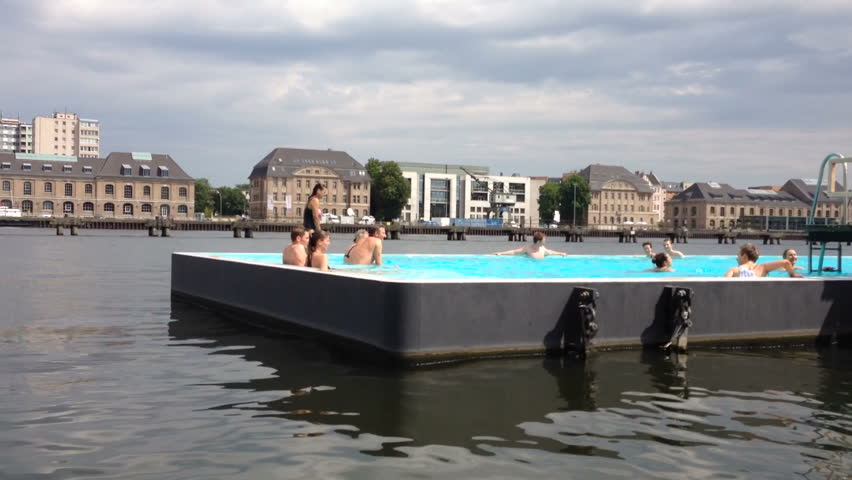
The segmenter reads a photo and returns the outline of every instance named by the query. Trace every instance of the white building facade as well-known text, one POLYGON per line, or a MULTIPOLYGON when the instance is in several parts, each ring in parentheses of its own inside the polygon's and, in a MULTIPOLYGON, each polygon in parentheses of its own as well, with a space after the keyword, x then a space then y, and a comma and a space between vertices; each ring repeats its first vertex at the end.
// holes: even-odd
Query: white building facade
POLYGON ((530 177, 512 176, 477 176, 478 180, 466 174, 463 178, 463 207, 460 217, 474 219, 502 218, 506 222, 515 222, 519 225, 526 226, 537 223, 532 218, 533 211, 532 204, 537 201, 537 196, 533 195, 530 177), (509 198, 515 200, 513 205, 501 204, 500 210, 495 212, 492 208, 492 204, 495 199, 494 194, 509 194, 503 198, 509 198))

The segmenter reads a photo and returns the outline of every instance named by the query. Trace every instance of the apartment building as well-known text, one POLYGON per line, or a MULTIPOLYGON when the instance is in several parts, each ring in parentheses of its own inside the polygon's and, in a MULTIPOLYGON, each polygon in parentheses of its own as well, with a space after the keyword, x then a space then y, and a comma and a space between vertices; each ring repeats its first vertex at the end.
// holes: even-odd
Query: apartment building
POLYGON ((33 121, 33 152, 39 154, 73 156, 80 158, 97 158, 101 155, 99 145, 100 139, 100 124, 98 120, 90 119, 81 119, 74 113, 54 113, 52 117, 35 117, 33 121))
POLYGON ((593 164, 580 171, 579 175, 587 181, 590 187, 591 201, 584 214, 589 226, 610 229, 621 228, 624 224, 656 225, 657 214, 653 210, 655 190, 646 180, 621 166, 616 166, 593 164))
POLYGON ((157 215, 172 218, 192 218, 194 214, 194 182, 169 155, 134 152, 115 152, 104 158, 80 158, 75 156, 44 154, 0 153, 0 206, 21 209, 26 216, 66 216, 138 218, 151 218, 157 215))
POLYGON ((302 221, 305 206, 316 183, 326 186, 328 195, 321 202, 323 214, 347 215, 350 210, 358 218, 369 215, 370 205, 370 188, 371 180, 364 166, 344 151, 285 148, 275 148, 254 166, 250 175, 249 207, 251 218, 286 221, 302 221))
POLYGON ((465 210, 464 199, 464 177, 469 175, 480 176, 488 176, 489 168, 480 166, 416 162, 397 162, 404 176, 411 184, 411 193, 408 201, 401 214, 401 219, 405 221, 414 222, 421 220, 432 220, 436 218, 475 218, 464 215, 465 210))
MULTIPOLYGON (((478 176, 474 178, 469 175, 464 175, 462 185, 463 197, 463 207, 460 217, 476 219, 501 218, 506 222, 513 222, 523 226, 528 226, 532 224, 533 204, 537 205, 538 195, 533 195, 531 178, 516 175, 508 176, 478 176)), ((535 224, 539 221, 536 216, 535 224)))
POLYGON ((0 118, 0 153, 33 153, 33 126, 30 124, 26 124, 17 119, 7 118, 0 118))

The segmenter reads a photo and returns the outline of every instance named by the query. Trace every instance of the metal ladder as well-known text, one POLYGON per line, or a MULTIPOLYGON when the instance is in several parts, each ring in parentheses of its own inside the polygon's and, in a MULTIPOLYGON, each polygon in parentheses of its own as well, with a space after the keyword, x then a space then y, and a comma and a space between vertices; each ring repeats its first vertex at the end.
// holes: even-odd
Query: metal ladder
MULTIPOLYGON (((823 179, 826 165, 831 164, 829 178, 829 183, 825 196, 830 197, 838 197, 843 198, 842 216, 840 225, 844 226, 848 224, 848 213, 850 197, 850 193, 848 182, 848 164, 852 162, 852 158, 844 158, 843 154, 833 153, 826 156, 820 167, 811 209, 808 218, 806 229, 810 231, 816 230, 814 218, 822 190, 823 179), (839 164, 843 166, 843 190, 835 193, 836 183, 836 168, 839 164)), ((842 272, 842 242, 847 240, 835 239, 826 239, 820 240, 819 257, 816 270, 813 266, 814 242, 809 234, 809 245, 808 272, 820 275, 823 271, 825 255, 827 251, 837 252, 837 266, 835 271, 842 272), (836 247, 831 247, 827 244, 836 242, 836 247)), ((826 233, 830 231, 832 227, 826 222, 825 227, 826 233)), ((837 234, 843 235, 840 231, 840 226, 837 234)))

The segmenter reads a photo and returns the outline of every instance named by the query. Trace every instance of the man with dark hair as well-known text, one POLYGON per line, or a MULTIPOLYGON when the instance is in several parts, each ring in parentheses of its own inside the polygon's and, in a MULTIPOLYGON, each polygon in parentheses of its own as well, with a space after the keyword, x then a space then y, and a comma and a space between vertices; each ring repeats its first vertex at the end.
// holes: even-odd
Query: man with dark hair
POLYGON ((366 227, 367 233, 367 237, 355 243, 350 249, 344 259, 344 263, 355 265, 367 265, 371 264, 382 265, 382 253, 384 234, 384 227, 371 225, 366 227))
POLYGON ((286 247, 283 252, 283 263, 286 265, 303 266, 307 266, 307 246, 310 239, 310 234, 303 226, 295 226, 291 231, 291 244, 286 247))
POLYGON ((650 242, 645 242, 641 245, 645 253, 645 256, 649 258, 653 258, 655 255, 652 245, 650 242))
POLYGON ((665 238, 663 241, 663 247, 665 252, 669 254, 673 258, 683 258, 686 256, 680 251, 672 249, 672 242, 670 238, 665 238))
POLYGON ((546 235, 540 231, 536 231, 533 236, 533 244, 516 249, 502 252, 498 252, 493 255, 509 255, 526 254, 532 258, 541 259, 548 255, 555 255, 566 256, 569 254, 548 249, 544 245, 546 241, 546 235))

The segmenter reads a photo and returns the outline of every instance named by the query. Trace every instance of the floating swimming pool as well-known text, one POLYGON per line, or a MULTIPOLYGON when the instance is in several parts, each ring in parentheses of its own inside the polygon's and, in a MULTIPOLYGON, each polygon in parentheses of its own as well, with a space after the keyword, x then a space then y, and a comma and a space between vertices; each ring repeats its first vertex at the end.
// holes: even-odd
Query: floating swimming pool
MULTIPOLYGON (((650 259, 638 256, 610 255, 593 255, 551 256, 542 260, 521 256, 465 255, 411 255, 389 254, 383 256, 383 266, 344 265, 342 255, 330 255, 330 268, 340 271, 404 280, 451 280, 587 278, 702 278, 723 276, 728 269, 737 264, 734 256, 691 256, 673 261, 674 272, 653 272, 650 259)), ((281 265, 281 253, 211 253, 206 255, 217 258, 281 265)), ((822 277, 852 277, 850 273, 823 272, 822 277)), ((827 257, 824 266, 836 266, 836 257, 827 257)), ((784 270, 770 273, 770 277, 788 277, 784 270)), ((852 257, 844 257, 844 264, 852 268, 852 257)), ((807 258, 800 261, 806 268, 807 258)), ((764 261, 777 260, 767 257, 764 261)))

